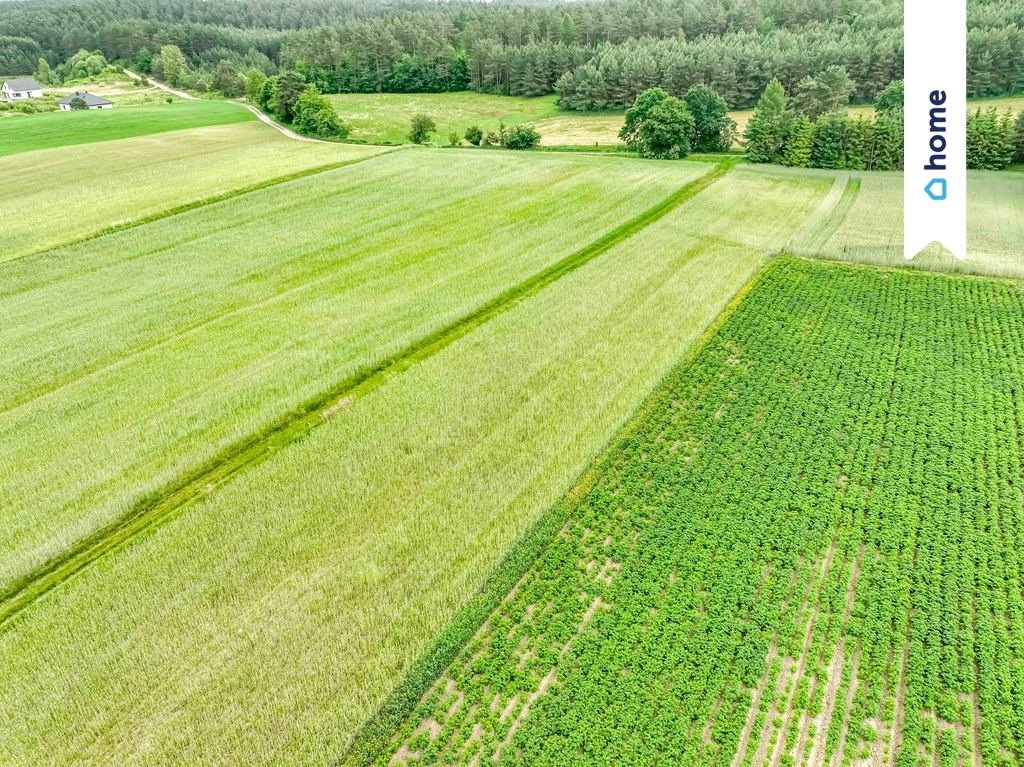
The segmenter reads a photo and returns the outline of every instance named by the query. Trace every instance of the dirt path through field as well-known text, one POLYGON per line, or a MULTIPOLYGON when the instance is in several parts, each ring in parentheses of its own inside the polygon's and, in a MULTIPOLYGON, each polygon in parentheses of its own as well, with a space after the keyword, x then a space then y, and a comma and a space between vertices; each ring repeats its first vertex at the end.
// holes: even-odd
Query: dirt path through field
POLYGON ((199 99, 183 91, 175 89, 148 76, 140 75, 129 70, 125 69, 124 73, 130 77, 140 80, 148 80, 152 86, 158 89, 172 94, 185 100, 194 101, 198 101, 199 99))
MULTIPOLYGON (((255 107, 248 104, 239 105, 253 113, 260 121, 276 130, 283 135, 291 139, 299 141, 321 143, 337 143, 301 135, 277 122, 255 107)), ((173 88, 150 77, 145 77, 155 88, 190 101, 197 101, 202 100, 184 91, 173 88)), ((143 79, 143 76, 128 70, 124 70, 125 74, 136 79, 143 79)))

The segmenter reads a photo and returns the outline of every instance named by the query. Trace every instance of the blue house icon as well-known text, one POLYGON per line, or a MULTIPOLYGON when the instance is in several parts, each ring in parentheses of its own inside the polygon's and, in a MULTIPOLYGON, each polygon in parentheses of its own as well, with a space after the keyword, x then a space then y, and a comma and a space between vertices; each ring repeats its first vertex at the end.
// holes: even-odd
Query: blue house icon
POLYGON ((939 201, 945 200, 947 196, 947 183, 945 179, 941 178, 935 178, 928 183, 924 190, 932 200, 939 201))

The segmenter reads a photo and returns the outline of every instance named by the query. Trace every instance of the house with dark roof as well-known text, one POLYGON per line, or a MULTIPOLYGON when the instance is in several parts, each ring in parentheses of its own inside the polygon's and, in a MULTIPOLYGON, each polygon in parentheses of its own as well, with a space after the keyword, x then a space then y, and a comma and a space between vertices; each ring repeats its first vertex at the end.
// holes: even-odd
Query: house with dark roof
POLYGON ((60 111, 71 111, 73 108, 72 104, 76 99, 83 101, 86 109, 107 109, 113 106, 112 102, 110 101, 86 92, 74 92, 57 101, 60 111))
POLYGON ((41 85, 33 78, 12 78, 4 81, 0 89, 0 95, 5 101, 10 102, 32 98, 38 98, 43 96, 43 90, 41 85))

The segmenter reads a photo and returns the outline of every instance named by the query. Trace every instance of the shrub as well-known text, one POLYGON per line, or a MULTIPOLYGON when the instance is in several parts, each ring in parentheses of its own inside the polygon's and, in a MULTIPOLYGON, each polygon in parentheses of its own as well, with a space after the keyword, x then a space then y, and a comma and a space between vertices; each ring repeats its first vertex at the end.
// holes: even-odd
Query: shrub
POLYGON ((473 125, 466 130, 464 137, 468 143, 476 146, 480 146, 484 139, 484 134, 482 130, 479 126, 473 125))
POLYGON ((348 130, 342 123, 336 111, 330 101, 320 94, 315 85, 309 84, 303 91, 297 100, 294 109, 294 124, 298 130, 309 135, 324 138, 343 138, 348 135, 348 130))
POLYGON ((411 142, 417 144, 422 144, 428 141, 430 137, 436 130, 436 125, 432 118, 424 114, 417 114, 411 119, 410 130, 408 137, 411 142))
POLYGON ((461 142, 461 138, 457 132, 451 131, 448 136, 450 146, 458 146, 461 142))
POLYGON ((530 126, 522 125, 518 125, 508 130, 505 135, 504 142, 504 146, 509 149, 518 150, 532 149, 538 145, 541 137, 537 131, 530 126))

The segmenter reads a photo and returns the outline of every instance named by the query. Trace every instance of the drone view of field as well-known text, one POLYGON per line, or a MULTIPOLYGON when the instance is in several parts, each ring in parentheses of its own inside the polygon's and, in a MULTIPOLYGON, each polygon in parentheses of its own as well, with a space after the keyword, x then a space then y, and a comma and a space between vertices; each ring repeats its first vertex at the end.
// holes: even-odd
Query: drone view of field
MULTIPOLYGON (((1004 471, 1018 459, 1011 423, 987 418, 993 396, 1014 401, 1020 290, 1010 283, 772 260, 786 251, 898 264, 900 175, 792 170, 719 162, 655 162, 596 156, 347 147, 289 142, 262 124, 190 128, 96 145, 110 160, 79 196, 138 171, 135 147, 169 177, 194 163, 195 189, 236 191, 194 207, 171 185, 134 224, 107 232, 101 205, 86 230, 45 234, 3 231, 17 246, 1 267, 0 314, 32 321, 4 322, 2 409, 2 548, 3 760, 18 763, 200 763, 228 752, 253 763, 317 763, 338 756, 369 718, 356 750, 384 742, 405 761, 471 762, 481 753, 535 764, 567 735, 564 716, 586 721, 589 740, 571 743, 592 763, 633 763, 646 748, 700 764, 768 764, 774 754, 894 753, 905 747, 994 755, 1017 752, 1012 676, 979 689, 975 665, 1021 656, 1012 639, 1019 591, 958 591, 943 605, 915 586, 950 555, 962 562, 989 537, 1007 558, 1020 531, 998 508, 1014 490, 1004 471), (407 723, 373 715, 426 650, 461 626, 477 632, 407 723), (246 189, 268 173, 225 179, 207 155, 212 131, 243 131, 308 174, 246 189), (478 627, 500 585, 560 513, 570 520, 480 631, 478 627), (631 417, 631 430, 569 507, 558 501, 631 417), (976 530, 920 516, 929 492, 958 514, 1003 521, 976 530), (975 499, 950 484, 975 465, 985 479, 975 499), (921 441, 972 450, 916 458, 921 441), (955 388, 925 374, 955 362, 955 388), (686 667, 678 680, 642 658, 686 667), (886 417, 893 397, 906 401, 899 420, 886 417), (908 665, 905 657, 945 659, 944 664, 908 665), (628 737, 601 718, 632 722, 628 737), (386 720, 400 735, 370 737, 386 720), (1003 339, 996 353, 972 338, 1003 339), (683 716, 687 738, 669 738, 683 716), (853 253, 844 242, 879 243, 853 253)), ((1024 177, 972 176, 972 259, 957 269, 1020 276, 1024 177)), ((964 587, 1016 566, 1003 558, 965 563, 955 576, 964 587)), ((69 148, 30 151, 56 178, 69 148)), ((253 153, 236 132, 233 152, 253 153)))
POLYGON ((37 767, 318 766, 1019 767, 1024 761, 1024 176, 1024 67, 1012 53, 1023 39, 1021 0, 972 1, 966 259, 958 260, 938 242, 904 260, 902 11, 868 0, 625 0, 352 4, 349 0, 0 1, 0 764, 37 767))

